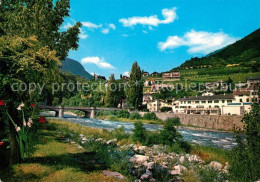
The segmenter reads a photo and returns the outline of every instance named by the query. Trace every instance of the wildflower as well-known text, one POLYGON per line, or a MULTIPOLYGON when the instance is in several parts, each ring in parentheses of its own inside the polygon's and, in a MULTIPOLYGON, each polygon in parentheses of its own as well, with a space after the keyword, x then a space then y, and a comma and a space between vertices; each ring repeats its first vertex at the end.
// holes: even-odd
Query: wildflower
POLYGON ((2 140, 0 143, 0 146, 4 144, 4 142, 2 140))
POLYGON ((31 118, 29 118, 28 121, 27 126, 30 127, 31 127, 33 122, 31 118))
POLYGON ((21 110, 22 107, 24 107, 24 103, 22 102, 17 108, 17 110, 21 110))
POLYGON ((26 126, 26 122, 24 120, 23 125, 26 126))
POLYGON ((5 104, 3 100, 0 100, 0 106, 4 106, 5 104))
POLYGON ((35 107, 35 104, 31 104, 31 107, 35 107))
POLYGON ((16 127, 16 131, 18 132, 22 129, 19 127, 20 126, 16 127))
POLYGON ((45 123, 46 119, 44 117, 40 117, 39 120, 40 123, 45 123))

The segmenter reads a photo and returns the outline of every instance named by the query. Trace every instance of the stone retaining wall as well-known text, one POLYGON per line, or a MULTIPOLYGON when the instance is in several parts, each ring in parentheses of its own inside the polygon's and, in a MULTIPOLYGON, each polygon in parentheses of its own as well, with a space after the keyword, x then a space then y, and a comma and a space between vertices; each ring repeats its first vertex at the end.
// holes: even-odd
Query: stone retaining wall
MULTIPOLYGON (((214 129, 229 130, 238 129, 242 129, 243 127, 241 120, 243 116, 237 116, 217 115, 201 115, 183 114, 165 113, 159 112, 157 112, 155 113, 158 118, 162 120, 166 120, 168 118, 177 117, 181 118, 180 119, 181 124, 186 125, 198 126, 199 127, 214 129)), ((142 115, 146 112, 140 112, 139 111, 140 115, 142 115)))

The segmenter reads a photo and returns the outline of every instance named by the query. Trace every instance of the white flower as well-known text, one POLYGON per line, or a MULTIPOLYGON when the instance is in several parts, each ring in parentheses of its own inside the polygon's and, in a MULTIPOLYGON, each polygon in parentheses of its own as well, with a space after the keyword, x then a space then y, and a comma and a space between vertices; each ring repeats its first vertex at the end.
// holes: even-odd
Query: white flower
POLYGON ((24 120, 23 125, 26 126, 26 122, 24 120))
POLYGON ((18 132, 22 129, 20 127, 16 127, 16 131, 18 132))
POLYGON ((24 103, 22 102, 17 108, 17 110, 21 110, 22 107, 24 107, 24 103))
POLYGON ((31 118, 29 118, 28 121, 27 126, 30 127, 31 127, 33 122, 31 118))

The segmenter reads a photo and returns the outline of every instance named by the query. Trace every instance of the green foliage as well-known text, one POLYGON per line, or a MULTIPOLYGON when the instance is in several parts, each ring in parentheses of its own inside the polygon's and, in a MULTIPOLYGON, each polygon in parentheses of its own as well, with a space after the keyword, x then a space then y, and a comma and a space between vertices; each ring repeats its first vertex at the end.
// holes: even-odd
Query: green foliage
POLYGON ((233 149, 232 149, 230 157, 231 159, 231 168, 230 173, 232 180, 237 181, 255 181, 259 179, 260 177, 260 172, 259 174, 260 168, 260 110, 259 105, 254 105, 250 113, 245 115, 242 121, 246 124, 245 129, 245 140, 239 135, 237 135, 237 140, 238 146, 233 149))
POLYGON ((116 114, 117 117, 122 118, 129 118, 130 114, 127 110, 119 110, 116 114))
POLYGON ((150 120, 158 120, 158 119, 155 113, 151 112, 153 113, 146 113, 143 115, 143 119, 150 120))
POLYGON ((165 112, 172 111, 172 108, 170 107, 163 107, 159 109, 162 111, 160 112, 165 112))
POLYGON ((132 67, 129 80, 127 92, 127 102, 129 105, 130 106, 135 108, 136 109, 140 107, 141 107, 143 98, 143 84, 141 72, 140 66, 136 63, 138 62, 134 62, 132 66, 132 67))
POLYGON ((138 142, 144 143, 146 140, 146 134, 147 132, 142 123, 142 122, 139 121, 134 123, 133 138, 134 143, 135 142, 140 141, 138 142))
POLYGON ((218 171, 215 170, 210 168, 203 168, 205 169, 200 169, 199 171, 200 181, 203 182, 223 182, 227 180, 226 177, 227 176, 223 174, 219 174, 218 171))
POLYGON ((133 119, 131 120, 138 119, 142 119, 141 115, 137 112, 134 112, 130 114, 129 119, 133 119))
POLYGON ((171 118, 167 118, 166 122, 168 122, 172 125, 174 126, 178 126, 181 125, 180 120, 178 117, 175 117, 171 118))
POLYGON ((128 139, 130 136, 130 134, 126 133, 124 128, 122 125, 121 127, 114 129, 111 133, 114 139, 115 137, 117 140, 128 139))

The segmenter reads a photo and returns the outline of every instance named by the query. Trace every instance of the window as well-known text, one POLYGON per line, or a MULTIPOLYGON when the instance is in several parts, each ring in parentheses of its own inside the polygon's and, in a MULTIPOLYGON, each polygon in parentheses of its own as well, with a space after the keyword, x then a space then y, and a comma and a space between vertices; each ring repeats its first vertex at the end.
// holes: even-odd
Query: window
POLYGON ((198 102, 200 101, 195 101, 196 104, 200 103, 198 102))
POLYGON ((222 103, 225 103, 225 100, 222 100, 222 103))
POLYGON ((214 103, 219 103, 219 100, 214 100, 214 103))
POLYGON ((188 104, 191 104, 191 101, 188 101, 188 104))
POLYGON ((206 103, 206 101, 202 101, 202 103, 206 103))
POLYGON ((212 103, 212 101, 208 101, 208 103, 212 103))
POLYGON ((186 104, 186 101, 184 101, 184 104, 186 104))
POLYGON ((249 98, 247 98, 246 101, 249 102, 249 98))
POLYGON ((240 101, 241 102, 243 102, 241 98, 240 101))
POLYGON ((227 103, 232 103, 232 100, 227 100, 227 103))

